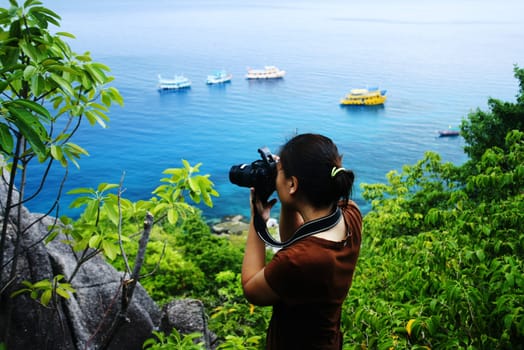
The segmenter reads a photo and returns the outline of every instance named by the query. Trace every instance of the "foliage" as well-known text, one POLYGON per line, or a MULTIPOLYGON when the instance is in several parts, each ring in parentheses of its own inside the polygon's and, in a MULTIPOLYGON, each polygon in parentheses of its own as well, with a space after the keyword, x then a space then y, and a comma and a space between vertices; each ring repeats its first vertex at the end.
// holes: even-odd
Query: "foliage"
POLYGON ((271 308, 255 306, 247 302, 243 294, 240 279, 240 274, 229 271, 224 271, 216 275, 215 283, 219 298, 211 312, 209 323, 210 328, 215 331, 222 344, 220 349, 261 349, 265 348, 265 334, 271 314, 271 308), (234 347, 241 341, 244 347, 234 347))
POLYGON ((261 349, 260 344, 260 336, 255 336, 247 338, 240 337, 231 335, 226 336, 225 341, 218 345, 216 349, 219 350, 254 350, 261 349))
MULTIPOLYGON (((36 223, 26 223, 26 227, 22 227, 22 205, 34 200, 46 185, 50 169, 57 161, 64 169, 64 175, 56 189, 56 203, 50 206, 47 215, 57 207, 68 167, 72 164, 78 167, 80 157, 88 154, 87 150, 73 142, 74 135, 86 121, 92 126, 97 125, 104 127, 109 120, 106 114, 113 104, 123 105, 123 99, 116 88, 109 86, 113 78, 108 75, 109 68, 92 60, 89 53, 75 54, 64 40, 75 38, 72 34, 65 32, 52 33, 50 26, 59 27, 60 17, 37 0, 28 0, 21 4, 14 0, 9 0, 10 8, 0 8, 0 169, 3 181, 7 189, 5 204, 1 209, 0 217, 7 218, 18 216, 17 220, 2 220, 0 238, 0 281, 10 281, 6 286, 2 286, 2 292, 16 296, 21 293, 12 293, 17 287, 11 282, 16 281, 18 257, 21 253, 22 237, 26 229, 36 223), (14 229, 14 256, 9 262, 4 262, 8 229, 14 229), (26 183, 29 177, 37 179, 34 193, 28 193, 26 183)), ((22 293, 28 292, 33 297, 40 295, 40 302, 47 306, 53 296, 68 297, 71 291, 67 282, 63 283, 59 275, 49 280, 35 282, 25 281, 22 293)), ((5 341, 9 335, 11 307, 7 308, 6 315, 7 323, 1 335, 5 341)))
POLYGON ((427 230, 428 226, 424 219, 429 211, 445 207, 446 203, 452 196, 454 192, 460 186, 461 170, 450 163, 442 164, 440 156, 432 152, 426 152, 424 158, 411 166, 405 165, 400 174, 396 171, 390 171, 386 176, 388 184, 362 184, 363 191, 362 195, 364 199, 370 201, 372 205, 372 211, 367 215, 366 230, 374 232, 378 230, 382 232, 383 237, 391 237, 407 235, 415 235, 422 231, 427 230))
MULTIPOLYGON (((81 263, 100 252, 111 261, 123 253, 123 243, 130 240, 140 227, 137 223, 149 213, 153 214, 156 223, 166 221, 173 225, 196 213, 197 209, 184 201, 186 191, 191 193, 190 198, 199 202, 201 197, 210 198, 209 194, 218 195, 213 188, 213 184, 206 176, 194 175, 199 170, 199 165, 192 167, 187 161, 183 161, 184 168, 165 170, 181 174, 176 181, 161 179, 169 183, 157 187, 154 192, 155 196, 148 201, 139 201, 135 203, 122 197, 121 185, 102 183, 96 189, 90 188, 80 188, 67 192, 71 194, 81 194, 72 202, 71 207, 85 207, 80 219, 73 223, 65 217, 61 220, 70 225, 54 227, 52 238, 61 232, 68 238, 65 242, 71 245, 74 251, 81 251, 80 258, 81 263), (198 191, 190 188, 186 183, 198 183, 198 191)), ((126 260, 124 260, 124 271, 130 270, 126 260)), ((138 247, 137 242, 134 247, 138 247)))
MULTIPOLYGON (((148 248, 148 252, 144 266, 146 273, 155 271, 140 282, 157 302, 163 303, 175 297, 183 297, 188 296, 207 299, 210 303, 217 298, 214 276, 225 269, 240 272, 242 257, 242 250, 233 246, 227 238, 213 235, 198 210, 194 212, 186 214, 184 221, 177 226, 166 222, 153 233, 148 248)), ((124 243, 125 250, 129 252, 127 257, 132 258, 138 244, 136 240, 130 240, 124 243)), ((125 269, 125 263, 120 255, 112 264, 120 270, 125 269)))
POLYGON ((522 274, 524 267, 523 255, 524 247, 524 172, 522 167, 524 154, 524 133, 514 131, 507 135, 504 150, 497 147, 487 150, 476 166, 476 173, 464 176, 460 187, 456 181, 461 172, 449 165, 433 165, 430 177, 445 184, 454 183, 452 192, 444 187, 439 201, 421 213, 419 218, 406 219, 403 214, 422 207, 434 198, 434 187, 425 185, 414 188, 411 173, 423 174, 425 161, 404 169, 403 173, 383 189, 402 188, 389 198, 378 190, 365 192, 373 202, 373 214, 365 217, 365 239, 353 287, 344 305, 343 327, 346 331, 345 348, 418 348, 423 347, 445 349, 466 348, 491 349, 511 349, 524 342, 524 278, 522 274), (408 227, 398 235, 401 225, 416 226, 416 230, 410 231, 408 227), (394 214, 400 204, 404 205, 403 209, 394 214))
MULTIPOLYGON (((231 271, 240 272, 243 255, 243 252, 239 249, 234 247, 228 239, 210 233, 209 226, 199 219, 194 217, 183 223, 182 227, 178 234, 175 236, 177 244, 185 256, 198 266, 206 276, 214 276, 222 271, 231 271)), ((209 288, 214 288, 210 284, 209 288)))
MULTIPOLYGON (((205 290, 209 283, 203 272, 187 257, 182 254, 179 247, 177 247, 173 232, 157 229, 152 235, 148 248, 147 255, 144 264, 144 273, 145 277, 141 280, 141 283, 148 293, 156 302, 161 303, 167 302, 174 297, 179 297, 191 295, 201 295, 205 290)), ((132 259, 135 256, 139 242, 132 239, 124 244, 124 248, 128 253, 128 257, 132 259)), ((112 262, 115 267, 120 270, 125 270, 125 263, 122 257, 120 256, 112 262)))
POLYGON ((490 111, 483 111, 479 109, 469 114, 467 119, 463 120, 461 127, 461 134, 466 142, 465 151, 470 157, 472 161, 478 161, 483 155, 486 150, 495 146, 504 149, 505 143, 505 137, 508 131, 513 130, 517 130, 524 131, 524 70, 515 65, 514 70, 515 77, 519 82, 519 93, 516 97, 517 103, 503 102, 493 98, 488 99, 488 103, 490 111))
MULTIPOLYGON (((70 162, 78 166, 77 158, 88 153, 82 147, 70 141, 80 126, 83 119, 87 119, 91 125, 98 124, 104 127, 108 119, 105 113, 114 102, 122 104, 122 98, 114 87, 104 87, 113 79, 105 74, 110 69, 99 63, 92 62, 89 53, 78 55, 72 52, 70 47, 60 38, 64 37, 73 38, 71 34, 63 32, 52 35, 48 28, 50 24, 58 26, 60 17, 50 10, 42 7, 39 1, 30 0, 19 6, 15 1, 11 1, 11 9, 0 9, 0 63, 2 68, 0 72, 0 109, 1 113, 0 124, 1 154, 6 162, 2 168, 10 172, 8 198, 6 207, 2 209, 3 218, 9 216, 10 212, 29 200, 35 198, 45 183, 49 169, 55 160, 67 168, 70 162), (25 180, 28 175, 29 165, 34 160, 47 164, 41 179, 41 184, 37 191, 25 198, 25 180), (18 203, 13 196, 15 185, 18 190, 18 203)), ((7 228, 5 219, 2 229, 2 243, 0 247, 0 256, 3 256, 4 243, 7 228)))
POLYGON ((202 334, 198 333, 193 333, 184 335, 179 333, 176 329, 173 329, 171 334, 166 336, 163 332, 153 331, 154 338, 151 338, 145 341, 142 348, 150 350, 169 350, 173 349, 182 350, 200 350, 205 349, 204 345, 201 342, 197 343, 194 342, 201 338, 202 334))
POLYGON ((23 293, 29 293, 32 299, 39 299, 41 304, 44 306, 48 306, 51 300, 55 299, 57 295, 66 299, 70 299, 70 293, 74 293, 75 289, 68 283, 60 282, 64 279, 64 275, 56 275, 52 281, 45 279, 37 282, 33 284, 28 281, 23 281, 22 284, 27 288, 23 288, 11 294, 11 298, 23 293))
POLYGON ((192 167, 187 160, 182 159, 183 168, 172 168, 166 169, 163 173, 171 176, 160 179, 166 184, 157 187, 153 192, 156 196, 150 200, 154 205, 157 211, 165 211, 169 224, 176 224, 181 216, 185 219, 186 214, 194 212, 194 208, 187 204, 187 196, 196 204, 202 202, 209 207, 213 206, 211 196, 218 196, 213 183, 209 178, 209 174, 203 175, 196 174, 200 171, 201 162, 192 167))
MULTIPOLYGON (((212 290, 216 290, 217 297, 210 298, 208 293, 207 306, 213 308, 209 321, 209 327, 217 335, 217 349, 239 349, 250 350, 263 349, 265 345, 264 336, 270 314, 270 308, 264 307, 256 307, 245 300, 240 283, 240 274, 229 271, 224 271, 217 274, 216 278, 211 282, 214 286, 212 290), (214 307, 208 303, 213 299, 214 307)), ((172 333, 167 336, 160 332, 153 332, 156 337, 148 340, 144 343, 143 348, 152 349, 199 349, 204 348, 192 342, 200 337, 198 333, 182 336, 174 328, 172 333)), ((145 285, 149 284, 146 279, 145 285)))

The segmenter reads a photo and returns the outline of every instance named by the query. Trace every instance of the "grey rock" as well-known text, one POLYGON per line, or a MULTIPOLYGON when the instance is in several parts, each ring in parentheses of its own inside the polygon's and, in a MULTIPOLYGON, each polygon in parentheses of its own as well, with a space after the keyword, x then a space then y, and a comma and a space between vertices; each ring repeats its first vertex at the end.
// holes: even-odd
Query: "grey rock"
MULTIPOLYGON (((177 307, 165 309, 166 314, 162 317, 162 312, 139 283, 135 289, 132 300, 125 318, 111 339, 106 339, 109 329, 121 309, 122 282, 125 276, 107 263, 100 256, 96 256, 80 267, 71 283, 76 292, 70 295, 69 299, 53 297, 49 306, 45 307, 34 300, 26 293, 11 298, 11 293, 23 287, 22 281, 26 280, 32 283, 62 274, 67 279, 73 274, 78 258, 69 245, 64 244, 65 236, 59 236, 45 245, 45 239, 51 225, 62 225, 59 221, 51 217, 30 213, 25 207, 21 207, 20 224, 25 230, 21 237, 19 253, 15 254, 17 238, 14 228, 18 221, 17 211, 11 211, 3 254, 4 264, 0 282, 0 343, 5 342, 8 349, 12 350, 25 349, 47 349, 60 350, 81 349, 85 350, 106 349, 142 349, 143 342, 151 336, 152 331, 158 329, 161 320, 167 320, 164 328, 168 331, 174 327, 181 330, 196 329, 206 336, 206 346, 210 344, 203 304, 197 301, 181 302, 172 302, 177 307), (16 274, 12 280, 9 274, 16 262, 16 274), (177 319, 170 327, 172 319, 177 319), (189 315, 181 318, 180 315, 189 315)), ((4 177, 0 179, 0 226, 4 220, 7 188, 4 180, 7 176, 4 172, 4 177)))
POLYGON ((160 330, 167 334, 171 332, 174 327, 176 329, 182 334, 200 333, 202 336, 195 341, 204 344, 206 349, 210 349, 215 340, 215 335, 209 332, 207 325, 207 317, 204 312, 204 306, 200 300, 192 299, 185 299, 181 300, 175 300, 165 305, 162 311, 162 317, 160 326, 160 330))
POLYGON ((211 226, 211 228, 214 233, 219 234, 230 234, 239 235, 243 233, 243 232, 247 232, 249 228, 249 224, 243 221, 242 222, 243 218, 240 214, 235 216, 225 218, 220 222, 211 226))

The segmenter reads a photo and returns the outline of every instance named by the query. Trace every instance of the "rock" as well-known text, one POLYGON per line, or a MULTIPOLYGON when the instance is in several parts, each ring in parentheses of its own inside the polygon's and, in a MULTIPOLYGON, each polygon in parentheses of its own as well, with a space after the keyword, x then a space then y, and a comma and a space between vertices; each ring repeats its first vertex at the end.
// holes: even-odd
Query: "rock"
POLYGON ((196 341, 203 343, 206 349, 211 348, 211 344, 216 340, 215 335, 209 332, 207 326, 207 317, 204 311, 204 306, 201 301, 193 299, 186 299, 182 300, 175 300, 165 305, 162 311, 162 317, 160 326, 160 330, 167 334, 171 333, 172 329, 176 329, 182 334, 199 333, 203 335, 196 341))
POLYGON ((248 223, 242 221, 244 216, 238 215, 230 217, 226 217, 222 222, 212 225, 211 228, 214 233, 221 234, 232 234, 239 235, 243 233, 248 231, 249 227, 248 223))
MULTIPOLYGON (((56 297, 47 308, 32 300, 26 292, 14 298, 4 295, 2 301, 2 310, 7 311, 7 302, 12 311, 7 348, 12 349, 99 349, 106 339, 107 331, 117 316, 120 309, 122 274, 108 264, 99 256, 96 256, 81 266, 71 284, 76 291, 67 299, 56 297)), ((17 277, 12 291, 22 288, 21 282, 27 280, 33 283, 45 279, 51 279, 55 276, 62 275, 67 279, 71 276, 76 265, 76 258, 70 247, 61 242, 67 237, 58 237, 47 245, 42 244, 43 233, 49 225, 55 224, 52 218, 29 214, 24 216, 24 224, 41 220, 24 234, 21 246, 23 253, 17 257, 17 277)), ((127 319, 111 339, 108 349, 140 349, 143 342, 150 336, 151 332, 159 322, 161 314, 158 307, 140 285, 136 287, 127 315, 127 319)), ((6 324, 8 313, 0 312, 0 323, 6 324)), ((9 247, 6 258, 11 260, 14 248, 9 247)), ((10 270, 12 262, 5 267, 3 276, 10 270)), ((13 236, 8 242, 14 242, 13 236)))
MULTIPOLYGON (((174 302, 178 306, 175 311, 171 310, 163 317, 160 309, 149 296, 141 285, 137 284, 125 319, 112 338, 107 342, 106 336, 121 307, 122 283, 123 275, 106 262, 101 256, 96 256, 81 266, 71 283, 76 292, 70 295, 69 299, 54 296, 47 308, 33 300, 27 292, 11 298, 11 293, 23 288, 22 281, 28 280, 32 283, 46 279, 52 280, 57 275, 64 275, 66 280, 71 277, 77 264, 78 252, 73 252, 70 246, 64 243, 66 236, 57 236, 51 243, 45 244, 49 225, 62 225, 58 220, 39 214, 32 214, 25 207, 21 207, 20 227, 24 228, 19 250, 15 257, 17 237, 14 226, 19 222, 15 210, 11 211, 3 253, 4 266, 0 281, 0 343, 4 342, 7 349, 13 350, 24 349, 39 349, 68 350, 73 349, 92 350, 105 348, 111 350, 130 349, 142 349, 142 344, 160 324, 160 319, 173 319, 173 313, 184 315, 188 313, 195 314, 205 323, 199 323, 197 328, 206 336, 206 345, 211 337, 204 319, 203 305, 195 302, 174 302), (10 274, 12 267, 16 263, 16 275, 11 281, 10 274), (198 304, 199 312, 193 304, 198 304)), ((0 177, 0 228, 4 221, 7 187, 4 181, 9 176, 4 173, 4 178, 0 177)), ((184 330, 196 326, 195 320, 192 318, 179 320, 174 326, 184 330)), ((14 203, 19 202, 15 195, 14 203)))

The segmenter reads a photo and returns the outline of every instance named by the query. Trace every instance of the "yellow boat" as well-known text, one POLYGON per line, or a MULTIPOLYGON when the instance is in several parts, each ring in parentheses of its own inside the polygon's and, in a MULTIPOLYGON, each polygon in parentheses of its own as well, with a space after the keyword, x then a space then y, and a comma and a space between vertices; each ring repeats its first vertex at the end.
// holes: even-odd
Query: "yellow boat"
POLYGON ((386 100, 386 90, 380 90, 377 88, 371 88, 367 89, 352 89, 340 102, 341 105, 379 105, 383 104, 386 100))

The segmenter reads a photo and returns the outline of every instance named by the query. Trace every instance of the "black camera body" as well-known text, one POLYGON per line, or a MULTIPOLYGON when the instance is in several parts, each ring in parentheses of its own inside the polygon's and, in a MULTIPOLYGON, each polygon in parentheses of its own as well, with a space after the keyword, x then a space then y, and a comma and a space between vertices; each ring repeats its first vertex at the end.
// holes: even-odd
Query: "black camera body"
POLYGON ((258 198, 264 202, 265 202, 276 189, 275 185, 277 172, 276 166, 277 162, 274 156, 266 146, 258 149, 262 159, 254 161, 250 164, 235 165, 231 167, 229 174, 230 182, 242 187, 255 188, 255 192, 258 198))

